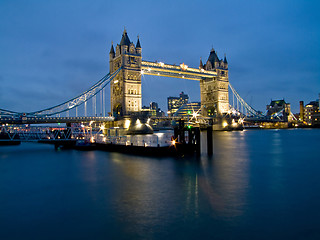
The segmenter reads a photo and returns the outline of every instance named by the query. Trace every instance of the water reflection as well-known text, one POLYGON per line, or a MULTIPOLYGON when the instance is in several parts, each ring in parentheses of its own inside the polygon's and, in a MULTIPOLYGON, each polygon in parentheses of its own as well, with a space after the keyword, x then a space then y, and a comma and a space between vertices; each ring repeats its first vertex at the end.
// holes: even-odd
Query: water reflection
POLYGON ((174 212, 174 208, 178 201, 175 195, 175 186, 176 180, 172 170, 172 162, 165 159, 156 159, 118 154, 113 154, 112 161, 117 165, 117 172, 121 171, 121 178, 116 178, 114 182, 113 203, 116 207, 117 214, 116 215, 117 221, 124 221, 129 224, 125 224, 125 231, 129 234, 136 233, 140 237, 142 236, 147 239, 153 235, 153 228, 165 229, 168 223, 175 221, 168 215, 163 215, 165 211, 174 212))
POLYGON ((273 167, 273 171, 269 173, 268 179, 270 183, 270 188, 272 188, 280 192, 285 188, 284 183, 282 167, 284 158, 283 157, 283 144, 281 136, 281 132, 279 130, 275 130, 271 132, 270 131, 271 136, 270 143, 270 151, 269 149, 270 155, 270 159, 273 167))
POLYGON ((248 151, 245 139, 245 132, 215 132, 213 137, 214 147, 214 156, 212 161, 205 157, 200 158, 203 171, 202 177, 198 179, 203 192, 214 210, 219 214, 226 216, 238 216, 243 213, 246 202, 246 196, 248 189, 248 164, 249 160, 248 155, 248 151))
POLYGON ((185 209, 186 215, 193 215, 193 217, 199 217, 199 199, 198 180, 198 176, 197 173, 194 177, 190 177, 186 179, 186 189, 187 187, 186 196, 185 209))
POLYGON ((281 136, 279 130, 274 130, 272 136, 272 142, 271 146, 270 151, 272 155, 272 159, 276 167, 277 166, 281 166, 282 164, 282 143, 281 136))
POLYGON ((239 216, 243 213, 246 202, 248 182, 248 163, 247 148, 245 138, 245 133, 241 132, 237 133, 223 132, 214 134, 214 156, 210 158, 204 155, 199 158, 168 159, 139 157, 120 154, 112 154, 112 161, 116 167, 115 171, 121 171, 121 178, 113 180, 114 185, 113 200, 117 210, 117 217, 122 220, 125 219, 131 223, 127 225, 127 232, 149 232, 144 228, 145 224, 165 228, 174 220, 170 214, 162 215, 163 212, 172 212, 177 217, 185 219, 196 219, 202 214, 208 214, 212 216, 217 216, 232 217, 239 216), (201 204, 203 206, 208 205, 211 212, 201 213, 200 208, 201 204))
POLYGON ((320 198, 318 149, 319 145, 319 130, 218 132, 214 134, 214 155, 211 159, 204 155, 199 158, 156 158, 140 157, 99 151, 85 152, 69 150, 55 151, 52 146, 24 144, 16 148, 2 148, 0 154, 0 205, 1 239, 33 239, 36 231, 39 239, 58 239, 62 235, 69 239, 252 239, 290 239, 308 236, 314 239, 320 238, 318 228, 320 216, 318 199, 320 198))

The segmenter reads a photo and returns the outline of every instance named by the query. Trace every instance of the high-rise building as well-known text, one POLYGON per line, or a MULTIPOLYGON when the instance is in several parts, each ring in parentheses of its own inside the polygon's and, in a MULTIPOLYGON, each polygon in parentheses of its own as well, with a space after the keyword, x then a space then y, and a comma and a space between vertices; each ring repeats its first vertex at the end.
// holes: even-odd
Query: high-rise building
POLYGON ((158 103, 154 102, 151 102, 149 107, 145 106, 142 107, 142 112, 146 113, 145 114, 145 116, 152 117, 150 116, 159 117, 164 117, 165 115, 165 113, 158 107, 158 103))
POLYGON ((159 107, 158 109, 158 103, 154 102, 151 102, 150 105, 150 109, 153 110, 158 111, 159 107))
POLYGON ((315 119, 319 120, 314 116, 318 116, 317 115, 319 108, 319 102, 317 101, 312 101, 306 105, 304 109, 304 121, 306 124, 311 126, 315 124, 315 119))
POLYGON ((186 93, 185 95, 184 92, 181 92, 179 98, 180 104, 182 105, 188 103, 189 99, 189 97, 186 93))
POLYGON ((299 121, 302 122, 304 121, 304 101, 300 101, 300 108, 299 121))
POLYGON ((157 116, 158 110, 159 112, 158 103, 154 102, 151 102, 150 105, 149 110, 150 108, 150 112, 152 116, 157 116))
POLYGON ((189 96, 183 92, 181 92, 179 97, 169 97, 167 98, 168 108, 168 115, 171 116, 183 105, 189 102, 189 96))

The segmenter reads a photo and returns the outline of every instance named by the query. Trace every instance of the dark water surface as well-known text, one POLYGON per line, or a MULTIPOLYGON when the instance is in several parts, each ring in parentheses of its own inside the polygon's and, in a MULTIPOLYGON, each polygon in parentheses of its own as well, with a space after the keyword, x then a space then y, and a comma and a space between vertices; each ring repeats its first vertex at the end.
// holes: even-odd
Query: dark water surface
POLYGON ((152 158, 97 151, 86 152, 71 150, 56 151, 53 146, 29 143, 25 143, 20 146, 0 147, 0 240, 13 239, 320 239, 320 129, 300 130, 273 130, 230 132, 219 132, 214 134, 214 155, 211 159, 205 156, 198 158, 152 158))

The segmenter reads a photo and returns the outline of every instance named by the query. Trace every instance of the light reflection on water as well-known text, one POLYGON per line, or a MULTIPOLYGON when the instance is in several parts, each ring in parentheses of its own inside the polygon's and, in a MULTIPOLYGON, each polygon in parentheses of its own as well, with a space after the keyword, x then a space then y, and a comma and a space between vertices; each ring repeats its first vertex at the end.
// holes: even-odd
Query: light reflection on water
POLYGON ((320 196, 320 185, 318 179, 318 171, 320 162, 317 158, 319 143, 319 131, 270 131, 214 132, 214 155, 209 157, 157 158, 135 156, 97 151, 84 152, 71 150, 65 151, 55 151, 53 147, 45 145, 26 144, 16 147, 0 147, 0 223, 0 239, 61 239, 61 234, 67 239, 197 239, 292 239, 308 235, 310 239, 319 236, 318 226, 320 217, 318 200, 320 196), (308 145, 302 144, 308 141, 308 145))
POLYGON ((218 132, 214 134, 214 159, 208 164, 209 158, 203 157, 201 162, 206 162, 207 167, 203 169, 203 180, 201 181, 203 190, 207 195, 213 209, 223 216, 238 216, 242 214, 246 199, 245 200, 248 182, 248 164, 247 147, 243 137, 243 132, 237 132, 230 134, 230 132, 218 132))

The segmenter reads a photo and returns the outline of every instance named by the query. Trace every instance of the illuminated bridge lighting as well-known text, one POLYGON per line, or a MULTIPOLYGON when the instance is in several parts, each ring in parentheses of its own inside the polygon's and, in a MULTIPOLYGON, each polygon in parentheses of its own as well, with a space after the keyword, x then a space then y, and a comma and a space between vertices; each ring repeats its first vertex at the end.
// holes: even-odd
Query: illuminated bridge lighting
POLYGON ((142 61, 142 65, 141 67, 144 72, 145 75, 153 75, 167 77, 171 77, 180 78, 199 81, 202 79, 207 78, 212 78, 217 76, 217 72, 215 71, 210 71, 202 69, 201 70, 196 68, 191 68, 187 65, 183 63, 179 65, 175 65, 165 64, 161 62, 159 63, 156 62, 142 61))
POLYGON ((187 70, 188 68, 188 66, 183 63, 181 64, 180 65, 181 69, 183 70, 187 70))

